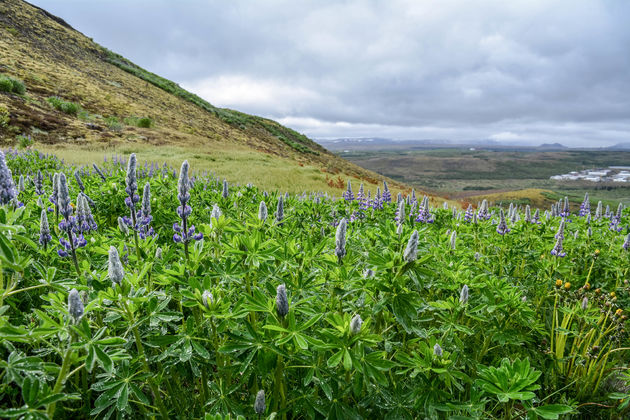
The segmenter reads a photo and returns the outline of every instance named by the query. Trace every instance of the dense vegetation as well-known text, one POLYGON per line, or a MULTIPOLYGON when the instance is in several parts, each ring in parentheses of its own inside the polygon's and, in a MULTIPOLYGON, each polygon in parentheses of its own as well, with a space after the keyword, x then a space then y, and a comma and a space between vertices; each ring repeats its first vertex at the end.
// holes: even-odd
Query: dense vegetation
POLYGON ((628 211, 599 208, 592 213, 587 200, 580 207, 563 202, 544 214, 521 208, 436 209, 410 195, 397 204, 384 192, 349 191, 339 200, 320 194, 290 196, 249 186, 228 185, 214 177, 191 172, 185 162, 178 173, 170 167, 114 158, 99 166, 73 168, 50 156, 10 151, 0 159, 0 418, 143 418, 214 418, 214 414, 260 418, 546 418, 622 418, 630 413, 629 337, 625 308, 630 304, 628 211))

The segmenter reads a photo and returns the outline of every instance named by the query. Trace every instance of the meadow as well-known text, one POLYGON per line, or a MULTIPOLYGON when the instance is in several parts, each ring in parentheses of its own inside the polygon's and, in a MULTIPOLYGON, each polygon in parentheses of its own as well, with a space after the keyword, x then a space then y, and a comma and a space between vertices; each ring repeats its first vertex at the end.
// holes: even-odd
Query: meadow
POLYGON ((627 312, 630 302, 630 214, 622 205, 607 207, 591 200, 555 202, 549 210, 513 205, 501 207, 433 208, 425 196, 394 196, 388 188, 350 184, 341 199, 324 193, 291 194, 232 184, 183 162, 180 167, 144 160, 141 154, 95 160, 93 165, 75 166, 37 151, 6 151, 0 159, 0 417, 24 419, 131 418, 279 419, 318 418, 345 419, 485 418, 489 419, 626 418, 630 413, 630 345, 627 312))

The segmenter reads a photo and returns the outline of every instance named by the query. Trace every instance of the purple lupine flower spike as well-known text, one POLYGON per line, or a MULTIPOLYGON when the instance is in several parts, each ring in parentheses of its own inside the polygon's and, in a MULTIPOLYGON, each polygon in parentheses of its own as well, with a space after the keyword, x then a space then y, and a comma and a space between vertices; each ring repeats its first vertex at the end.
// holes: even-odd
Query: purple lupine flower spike
POLYGON ((623 242, 622 248, 627 251, 629 251, 630 249, 630 232, 626 237, 624 243, 623 242))
POLYGON ((500 209, 500 220, 496 230, 498 234, 504 235, 510 232, 510 230, 507 225, 504 212, 503 209, 500 209))
POLYGON ((364 191, 363 183, 361 183, 360 186, 359 190, 356 196, 357 201, 359 205, 359 211, 365 211, 367 208, 366 197, 364 191))
POLYGON ((343 218, 337 227, 335 238, 336 247, 335 250, 335 254, 337 255, 339 263, 341 263, 343 258, 346 254, 346 240, 347 222, 345 218, 343 218))
POLYGON ((469 204, 466 211, 464 215, 464 221, 467 223, 473 222, 472 221, 475 213, 473 209, 472 204, 469 204))
POLYGON ((83 192, 85 191, 85 187, 81 178, 81 173, 80 175, 79 170, 75 170, 74 172, 74 176, 78 186, 81 192, 83 192))
POLYGON ((13 180, 11 171, 8 167, 6 161, 4 152, 0 151, 0 205, 8 204, 15 200, 17 196, 17 190, 13 180))
POLYGON ((554 237, 557 239, 560 238, 564 239, 565 221, 565 219, 561 219, 559 227, 557 232, 554 237))
POLYGON ((278 198, 278 200, 276 212, 276 221, 281 225, 284 217, 284 204, 283 197, 281 194, 278 198))
POLYGON ((565 257, 567 253, 563 251, 563 236, 559 236, 554 247, 551 252, 551 256, 552 255, 559 257, 565 257))
POLYGON ((52 238, 47 217, 47 213, 45 209, 42 209, 41 213, 40 222, 40 232, 39 243, 46 248, 48 243, 52 240, 52 238))
POLYGON ((580 206, 579 212, 578 216, 583 217, 591 214, 590 209, 590 204, 588 192, 586 192, 585 195, 584 199, 580 206))
POLYGON ((184 245, 186 255, 188 255, 188 243, 193 240, 199 240, 203 238, 203 233, 195 233, 195 229, 194 225, 188 226, 188 217, 192 214, 192 209, 188 204, 191 197, 190 194, 190 186, 188 173, 189 171, 189 165, 186 159, 181 166, 178 183, 178 199, 181 205, 177 208, 177 212, 183 224, 174 223, 173 228, 175 232, 173 236, 173 241, 183 243, 184 245))
POLYGON ((96 172, 100 178, 104 181, 106 181, 106 177, 105 176, 98 166, 97 167, 96 163, 93 163, 93 167, 96 172))
POLYGON ((383 193, 382 197, 383 203, 390 203, 391 201, 391 194, 388 188, 388 185, 386 181, 384 181, 383 184, 383 193))
POLYGON ((347 190, 342 194, 343 198, 347 201, 353 201, 354 199, 354 195, 352 191, 351 182, 352 181, 348 180, 347 185, 347 190))
POLYGON ((140 209, 137 214, 136 230, 137 230, 141 239, 144 239, 155 234, 153 227, 149 226, 153 218, 151 214, 151 200, 150 185, 148 181, 143 188, 143 193, 141 205, 140 209))

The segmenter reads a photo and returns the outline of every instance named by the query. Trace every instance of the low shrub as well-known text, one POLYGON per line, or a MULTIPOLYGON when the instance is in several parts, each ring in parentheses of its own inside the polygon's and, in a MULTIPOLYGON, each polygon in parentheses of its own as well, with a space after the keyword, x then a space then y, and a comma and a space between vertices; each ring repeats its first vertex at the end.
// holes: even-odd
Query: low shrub
POLYGON ((20 135, 16 136, 16 139, 20 148, 25 148, 31 146, 33 143, 33 139, 29 136, 23 135, 20 135))
POLYGON ((21 95, 25 93, 26 89, 24 83, 16 79, 9 76, 4 75, 0 75, 0 91, 19 94, 21 95))
POLYGON ((73 115, 77 115, 80 109, 80 105, 74 102, 67 101, 60 98, 56 96, 52 96, 47 99, 48 103, 56 109, 67 114, 73 115))
POLYGON ((149 117, 138 117, 132 116, 124 119, 124 123, 128 125, 137 127, 142 128, 151 128, 154 124, 153 125, 153 120, 149 117))

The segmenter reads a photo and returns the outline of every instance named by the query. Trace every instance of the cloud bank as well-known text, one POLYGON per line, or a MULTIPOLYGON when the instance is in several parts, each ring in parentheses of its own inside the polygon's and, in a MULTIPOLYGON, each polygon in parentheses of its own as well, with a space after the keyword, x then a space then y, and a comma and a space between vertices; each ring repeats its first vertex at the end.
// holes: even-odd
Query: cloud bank
POLYGON ((36 4, 60 16, 88 36, 146 68, 175 81, 214 104, 273 118, 313 137, 386 137, 404 139, 489 139, 537 143, 555 141, 573 145, 603 146, 630 140, 630 24, 630 1, 555 1, 543 0, 462 2, 453 0, 429 1, 404 0, 292 1, 216 1, 116 0, 34 0, 36 4))

